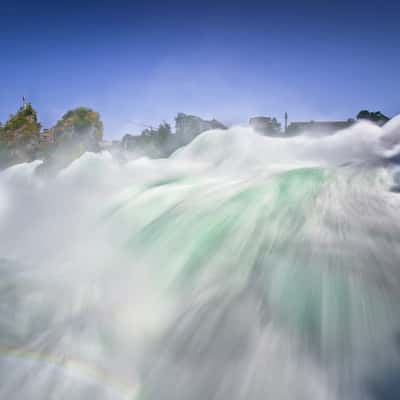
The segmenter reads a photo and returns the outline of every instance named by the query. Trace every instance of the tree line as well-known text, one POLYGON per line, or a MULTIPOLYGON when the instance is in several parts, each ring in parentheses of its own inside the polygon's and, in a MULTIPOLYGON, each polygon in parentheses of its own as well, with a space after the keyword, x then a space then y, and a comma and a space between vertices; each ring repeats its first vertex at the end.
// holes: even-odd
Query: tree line
POLYGON ((81 154, 85 151, 98 151, 100 142, 103 137, 103 124, 98 113, 89 108, 79 107, 65 113, 51 129, 43 129, 39 121, 37 112, 30 103, 24 103, 15 114, 11 114, 9 118, 4 124, 0 124, 0 167, 6 167, 15 163, 31 161, 37 159, 49 161, 62 152, 65 159, 71 159, 81 154))

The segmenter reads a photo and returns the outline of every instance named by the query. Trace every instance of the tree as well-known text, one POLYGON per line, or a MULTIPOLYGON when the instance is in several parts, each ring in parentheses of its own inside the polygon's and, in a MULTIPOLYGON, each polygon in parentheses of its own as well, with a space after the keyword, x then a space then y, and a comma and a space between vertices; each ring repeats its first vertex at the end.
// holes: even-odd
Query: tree
POLYGON ((156 145, 164 145, 167 141, 170 135, 172 135, 171 127, 168 123, 164 122, 156 129, 152 128, 147 128, 143 130, 140 136, 141 142, 156 145))
POLYGON ((41 125, 38 121, 37 113, 29 102, 28 104, 22 106, 15 115, 11 115, 9 119, 1 130, 1 137, 3 141, 10 145, 26 144, 27 143, 38 142, 40 133, 41 125))
POLYGON ((69 142, 76 142, 91 150, 94 150, 98 148, 98 143, 103 139, 103 124, 98 113, 89 108, 83 107, 79 107, 69 111, 62 116, 61 120, 58 121, 54 128, 54 132, 55 138, 58 143, 69 142))
POLYGON ((383 114, 379 111, 375 112, 371 112, 367 110, 363 110, 359 112, 357 116, 357 119, 364 119, 379 123, 379 122, 383 123, 387 122, 390 118, 383 114))
POLYGON ((367 110, 361 110, 357 115, 357 119, 370 119, 370 112, 367 110))
POLYGON ((168 123, 164 122, 165 123, 160 124, 157 131, 158 140, 161 145, 165 144, 167 141, 170 135, 172 135, 171 128, 171 127, 168 123))

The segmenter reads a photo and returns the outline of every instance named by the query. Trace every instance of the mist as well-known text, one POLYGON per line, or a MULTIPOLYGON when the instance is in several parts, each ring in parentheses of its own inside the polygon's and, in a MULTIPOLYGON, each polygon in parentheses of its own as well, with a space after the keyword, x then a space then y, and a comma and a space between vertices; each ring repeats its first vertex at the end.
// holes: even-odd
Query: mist
POLYGON ((400 115, 381 128, 365 121, 330 136, 318 137, 307 134, 291 138, 260 136, 247 127, 207 131, 166 159, 139 158, 122 163, 107 152, 85 154, 53 175, 39 174, 41 161, 15 165, 0 172, 0 309, 0 399, 203 399, 230 400, 253 399, 396 399, 399 393, 400 273, 400 234, 397 154, 400 149, 400 115))

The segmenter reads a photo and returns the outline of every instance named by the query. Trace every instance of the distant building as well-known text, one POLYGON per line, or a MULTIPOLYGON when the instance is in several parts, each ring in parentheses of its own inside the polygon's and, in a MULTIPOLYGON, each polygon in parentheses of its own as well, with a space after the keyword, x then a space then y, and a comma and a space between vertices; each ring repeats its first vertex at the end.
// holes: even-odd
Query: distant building
POLYGON ((120 151, 121 147, 121 142, 117 140, 113 140, 111 141, 107 140, 103 140, 99 142, 99 150, 106 151, 113 153, 120 151))
POLYGON ((305 132, 314 133, 332 134, 334 132, 348 128, 355 123, 355 119, 349 119, 342 121, 320 121, 298 122, 293 122, 289 124, 286 130, 286 135, 295 135, 300 134, 305 132))
POLYGON ((122 149, 127 150, 129 150, 128 151, 133 149, 138 145, 140 140, 140 136, 136 135, 135 135, 128 134, 124 135, 120 143, 122 149))
POLYGON ((256 117, 254 117, 250 118, 249 123, 252 128, 257 132, 264 135, 280 135, 281 133, 281 125, 275 118, 260 116, 256 117))
POLYGON ((113 145, 112 141, 109 141, 103 140, 99 142, 99 146, 101 150, 107 150, 111 149, 113 145))
POLYGON ((208 130, 217 129, 227 129, 226 126, 221 123, 215 119, 209 120, 204 120, 199 117, 182 113, 179 113, 175 119, 176 125, 176 132, 177 138, 182 145, 187 144, 197 136, 202 133, 208 130))
POLYGON ((41 132, 40 133, 40 142, 45 143, 54 143, 54 130, 52 129, 45 129, 41 132))

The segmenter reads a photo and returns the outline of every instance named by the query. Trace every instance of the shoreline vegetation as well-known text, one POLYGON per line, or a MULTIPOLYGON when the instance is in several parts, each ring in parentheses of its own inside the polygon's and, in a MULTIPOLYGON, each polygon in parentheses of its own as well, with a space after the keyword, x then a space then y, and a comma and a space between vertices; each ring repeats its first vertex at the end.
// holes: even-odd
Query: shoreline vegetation
MULTIPOLYGON (((228 129, 225 125, 215 119, 205 120, 197 116, 180 113, 175 117, 175 133, 169 124, 163 121, 157 128, 149 127, 143 130, 140 135, 125 134, 121 140, 105 141, 103 124, 99 113, 87 107, 78 107, 65 113, 51 129, 43 129, 36 112, 31 103, 24 102, 16 113, 11 115, 4 125, 0 123, 0 170, 16 164, 36 160, 43 160, 42 164, 36 169, 40 173, 49 173, 62 169, 86 152, 98 152, 107 150, 121 160, 144 156, 151 158, 166 158, 179 148, 188 144, 197 136, 203 132, 213 129, 228 129)), ((252 117, 249 122, 253 129, 263 135, 281 136, 282 135, 291 136, 301 133, 301 129, 313 130, 323 130, 327 133, 333 133, 340 126, 350 126, 355 120, 323 122, 293 122, 287 127, 287 114, 285 114, 285 130, 281 131, 281 126, 275 118, 263 117, 252 117)), ((380 125, 385 123, 390 119, 381 113, 363 110, 357 115, 357 119, 369 120, 380 125)))
POLYGON ((38 168, 38 172, 47 172, 56 171, 66 166, 86 152, 97 152, 108 150, 121 159, 144 156, 155 158, 167 157, 180 147, 187 144, 202 132, 212 129, 227 129, 224 125, 215 119, 208 121, 195 116, 182 113, 178 113, 175 119, 176 129, 174 133, 169 123, 163 122, 156 128, 149 127, 143 130, 140 135, 125 134, 121 140, 105 141, 103 124, 99 113, 87 107, 78 107, 65 113, 51 129, 43 129, 36 112, 31 103, 24 102, 17 112, 11 115, 4 125, 0 123, 0 170, 16 164, 40 159, 44 163, 38 168))
POLYGON ((32 161, 38 159, 43 160, 45 166, 63 166, 77 158, 85 151, 100 151, 99 145, 103 137, 103 126, 98 113, 88 108, 80 107, 65 113, 52 129, 43 129, 36 111, 30 103, 24 103, 16 113, 10 116, 4 125, 0 125, 0 169, 19 163, 32 161))

